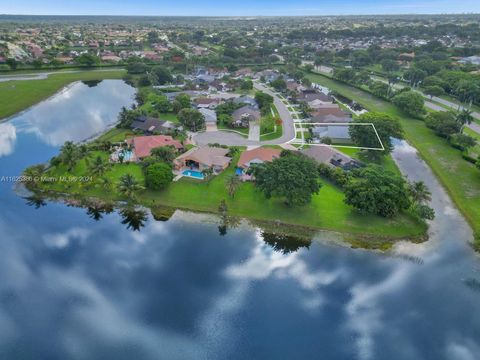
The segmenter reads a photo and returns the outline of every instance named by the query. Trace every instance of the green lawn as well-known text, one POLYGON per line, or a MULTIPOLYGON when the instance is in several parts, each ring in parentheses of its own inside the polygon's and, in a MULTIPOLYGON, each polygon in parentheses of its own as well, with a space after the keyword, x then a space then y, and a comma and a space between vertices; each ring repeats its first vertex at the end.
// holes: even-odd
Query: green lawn
POLYGON ((56 74, 49 75, 47 79, 41 80, 28 80, 0 82, 0 119, 10 116, 29 107, 54 94, 64 86, 74 81, 85 80, 118 79, 122 78, 127 73, 123 70, 113 71, 100 71, 88 70, 75 73, 64 73, 60 72, 56 74))
POLYGON ((273 140, 278 138, 282 136, 283 132, 283 128, 282 125, 277 125, 275 131, 271 132, 272 133, 261 134, 260 136, 260 140, 263 141, 273 140))
POLYGON ((161 114, 159 116, 161 120, 165 120, 170 121, 174 123, 179 123, 179 122, 178 118, 176 114, 172 112, 168 113, 159 113, 161 114))
POLYGON ((477 144, 473 148, 469 149, 469 155, 475 157, 480 157, 480 134, 474 131, 469 128, 465 127, 463 131, 465 134, 473 137, 477 140, 477 144))
POLYGON ((239 133, 239 134, 243 136, 248 137, 249 132, 249 128, 236 127, 234 128, 230 127, 220 123, 217 123, 217 129, 220 130, 234 131, 239 133))
MULTIPOLYGON (((226 200, 230 215, 258 220, 271 221, 280 221, 281 223, 336 231, 364 236, 373 236, 376 240, 412 237, 420 237, 426 231, 426 226, 407 214, 402 214, 394 219, 387 219, 372 215, 362 215, 343 203, 343 194, 341 190, 333 185, 324 181, 319 194, 314 196, 311 204, 303 207, 288 208, 281 199, 276 198, 268 200, 256 190, 252 183, 242 183, 233 199, 228 196, 225 186, 225 178, 233 173, 238 156, 225 172, 207 182, 188 178, 183 178, 172 184, 164 191, 156 191, 146 190, 139 193, 138 202, 150 207, 160 205, 216 213, 222 199, 226 200)), ((52 182, 45 187, 58 192, 67 192, 84 196, 93 196, 109 200, 124 200, 114 189, 107 191, 98 185, 84 186, 80 183, 52 182)), ((123 174, 130 173, 143 183, 144 179, 140 165, 136 164, 117 164, 104 175, 116 183, 123 174)), ((88 170, 85 160, 81 160, 68 175, 83 176, 88 174, 88 170)), ((48 176, 59 176, 66 175, 66 170, 63 165, 49 170, 48 176)), ((108 154, 97 151, 90 156, 91 160, 98 155, 106 158, 108 154)))
POLYGON ((124 141, 127 136, 131 136, 135 135, 133 131, 126 129, 113 128, 106 132, 96 139, 97 142, 106 141, 110 141, 111 143, 122 142, 124 141))
POLYGON ((469 222, 478 237, 480 233, 480 171, 472 164, 462 159, 460 151, 451 147, 447 141, 435 135, 422 121, 411 118, 403 113, 394 105, 378 98, 366 92, 318 74, 308 73, 307 77, 311 80, 321 84, 343 95, 356 101, 369 110, 385 112, 399 118, 404 129, 406 138, 419 152, 422 157, 427 163, 447 190, 457 206, 469 222))
MULTIPOLYGON (((396 174, 401 174, 400 171, 397 166, 392 157, 389 155, 390 156, 383 157, 381 161, 381 162, 377 164, 381 166, 386 170, 392 172, 396 174)), ((365 160, 360 158, 360 151, 359 149, 351 148, 342 148, 338 147, 337 150, 355 159, 365 162, 365 160)))

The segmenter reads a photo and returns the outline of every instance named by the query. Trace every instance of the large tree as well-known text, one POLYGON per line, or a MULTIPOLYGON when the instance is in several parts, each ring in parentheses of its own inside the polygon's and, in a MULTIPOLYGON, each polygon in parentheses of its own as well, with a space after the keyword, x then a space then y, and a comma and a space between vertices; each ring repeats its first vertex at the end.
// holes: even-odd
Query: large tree
POLYGON ((393 149, 391 138, 403 139, 403 131, 399 122, 399 121, 388 114, 377 112, 369 112, 363 114, 353 121, 353 123, 360 123, 371 124, 376 128, 374 130, 372 126, 364 125, 355 125, 349 126, 349 132, 352 140, 357 146, 375 148, 379 148, 380 146, 377 136, 375 132, 376 131, 385 149, 384 155, 390 153, 393 149))
POLYGON ((75 62, 79 64, 84 66, 91 67, 99 63, 100 63, 100 58, 92 54, 91 54, 86 53, 82 54, 76 58, 75 57, 75 62))
POLYGON ((284 197, 287 206, 298 205, 304 205, 310 202, 312 195, 318 193, 321 186, 317 169, 317 164, 309 158, 299 153, 287 152, 283 152, 282 156, 270 162, 255 167, 254 172, 256 186, 264 193, 267 198, 274 196, 284 197))
POLYGON ((255 94, 255 99, 261 109, 266 108, 270 108, 274 101, 274 98, 270 95, 260 91, 257 91, 255 94))
POLYGON ((424 99, 422 95, 417 92, 413 91, 404 91, 396 95, 392 98, 392 102, 396 105, 402 110, 406 113, 413 116, 419 116, 423 115, 425 111, 424 106, 424 99))
POLYGON ((172 146, 160 146, 162 147, 157 147, 152 149, 151 152, 151 156, 156 158, 157 160, 168 164, 172 164, 172 163, 175 158, 175 148, 172 146))
POLYGON ((145 179, 147 188, 155 190, 161 190, 165 188, 170 184, 173 179, 173 175, 171 167, 165 163, 155 163, 148 166, 145 170, 145 179))
POLYGON ((271 86, 277 91, 281 92, 286 90, 287 86, 287 85, 284 79, 280 78, 277 78, 277 79, 271 82, 271 86))
POLYGON ((399 212, 404 209, 408 209, 410 205, 410 201, 406 182, 401 176, 394 174, 377 165, 370 165, 356 172, 356 177, 350 181, 345 186, 345 203, 352 206, 363 213, 369 213, 379 215, 385 217, 393 217, 399 212))
POLYGON ((187 108, 181 110, 178 114, 178 118, 181 124, 187 129, 194 132, 200 130, 204 127, 205 123, 204 115, 195 109, 187 108))
POLYGON ((162 66, 154 66, 151 71, 156 81, 156 84, 161 85, 168 84, 166 83, 171 83, 173 80, 172 74, 170 72, 166 67, 162 66))
POLYGON ((426 125, 430 128, 434 130, 438 135, 444 137, 448 137, 461 131, 461 124, 456 118, 456 114, 452 112, 442 111, 438 111, 436 112, 432 112, 428 114, 425 120, 426 125))
POLYGON ((173 103, 173 109, 175 113, 179 113, 182 109, 187 109, 191 108, 191 100, 189 95, 187 94, 179 94, 175 99, 173 103))

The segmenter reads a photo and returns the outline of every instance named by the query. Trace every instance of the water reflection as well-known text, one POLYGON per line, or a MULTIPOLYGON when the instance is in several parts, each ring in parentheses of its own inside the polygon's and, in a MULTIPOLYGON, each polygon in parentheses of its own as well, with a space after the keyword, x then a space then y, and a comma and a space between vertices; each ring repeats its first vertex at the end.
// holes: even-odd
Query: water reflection
POLYGON ((13 152, 17 136, 16 129, 14 125, 10 123, 0 123, 0 157, 9 155, 13 152))
POLYGON ((81 82, 91 88, 96 86, 102 82, 104 80, 90 80, 86 81, 83 81, 81 82))
POLYGON ((66 141, 81 141, 103 131, 108 124, 114 123, 117 119, 117 115, 122 105, 133 101, 134 89, 126 84, 120 87, 117 80, 105 80, 97 84, 77 82, 62 91, 46 101, 39 104, 22 114, 18 121, 18 127, 24 131, 34 134, 49 146, 60 146, 66 141))
POLYGON ((43 195, 39 193, 32 193, 32 194, 25 197, 23 198, 26 200, 26 204, 35 208, 36 209, 38 209, 42 207, 47 205, 44 195, 43 195))
MULTIPOLYGON (((479 264, 467 244, 472 234, 428 169, 424 167, 410 148, 394 153, 401 166, 428 184, 438 216, 431 227, 431 241, 423 244, 399 243, 390 256, 362 250, 354 250, 328 242, 325 234, 308 235, 306 243, 287 236, 279 236, 267 225, 238 226, 226 216, 216 221, 200 219, 199 215, 155 209, 149 217, 144 210, 125 207, 113 212, 108 204, 70 201, 68 207, 63 202, 46 200, 35 194, 20 198, 12 191, 12 184, 0 183, 0 358, 7 359, 309 359, 317 358, 373 360, 436 359, 476 359, 480 353, 479 264), (219 222, 227 227, 220 237, 218 226, 219 222)), ((17 174, 28 165, 48 160, 58 150, 30 131, 22 115, 12 121, 18 136, 10 156, 0 157, 0 169, 7 174, 17 174)), ((68 141, 75 137, 76 126, 64 129, 68 141)), ((128 99, 111 107, 113 115, 116 107, 128 106, 128 99)), ((83 112, 79 122, 89 123, 88 112, 83 112)), ((85 89, 95 92, 108 82, 103 82, 94 87, 85 89)), ((65 118, 56 118, 57 126, 63 127, 65 118)), ((117 82, 117 91, 125 91, 124 84, 117 82)), ((45 122, 52 122, 51 114, 45 113, 45 122)), ((32 127, 42 127, 41 118, 32 127)))
POLYGON ((130 230, 138 231, 145 226, 145 222, 148 220, 148 215, 146 211, 140 208, 138 208, 129 205, 122 208, 119 212, 122 217, 121 224, 127 225, 127 229, 132 229, 130 230))
POLYGON ((87 204, 87 209, 86 214, 91 218, 96 221, 98 221, 102 219, 104 214, 109 214, 113 212, 114 210, 114 205, 111 203, 105 203, 97 201, 95 201, 92 203, 87 204))
POLYGON ((275 251, 279 251, 283 254, 287 254, 296 252, 301 248, 309 249, 312 240, 304 239, 284 234, 261 232, 261 236, 265 242, 272 247, 275 251))

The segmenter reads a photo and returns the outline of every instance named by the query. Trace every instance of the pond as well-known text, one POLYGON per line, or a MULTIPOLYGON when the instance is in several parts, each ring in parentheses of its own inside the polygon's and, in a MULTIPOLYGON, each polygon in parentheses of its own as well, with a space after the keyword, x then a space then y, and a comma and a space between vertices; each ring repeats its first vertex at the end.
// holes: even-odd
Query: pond
POLYGON ((123 82, 111 80, 92 86, 76 83, 53 97, 0 125, 0 251, 0 358, 5 359, 306 359, 476 359, 480 350, 480 263, 468 244, 473 235, 429 170, 406 143, 396 142, 395 156, 405 174, 425 180, 432 190, 437 217, 431 228, 431 240, 422 244, 401 243, 389 254, 349 249, 341 244, 339 235, 323 232, 303 241, 283 235, 275 235, 259 226, 242 223, 225 227, 216 217, 186 212, 153 216, 139 209, 87 209, 41 199, 21 198, 9 178, 18 174, 28 165, 46 161, 57 153, 59 147, 66 140, 80 141, 95 135, 114 121, 121 107, 132 104, 134 90, 123 82))

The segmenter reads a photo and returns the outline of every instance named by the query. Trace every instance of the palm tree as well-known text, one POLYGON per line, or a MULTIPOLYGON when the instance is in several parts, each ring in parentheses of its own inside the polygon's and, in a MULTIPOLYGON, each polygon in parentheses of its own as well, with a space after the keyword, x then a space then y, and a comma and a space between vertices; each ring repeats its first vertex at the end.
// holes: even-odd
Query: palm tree
POLYGON ((41 177, 45 171, 45 165, 41 164, 37 165, 31 166, 25 169, 23 173, 23 182, 29 185, 37 185, 38 182, 41 177))
POLYGON ((202 170, 202 174, 207 180, 213 175, 214 171, 212 168, 209 167, 202 170))
POLYGON ((409 189, 409 191, 413 201, 418 204, 426 202, 431 200, 431 193, 423 181, 417 181, 419 182, 414 182, 410 184, 409 189))
POLYGON ((77 163, 80 158, 80 153, 79 149, 77 145, 70 141, 66 141, 68 142, 65 142, 60 151, 60 157, 62 161, 62 163, 66 165, 68 170, 70 172, 77 163))
POLYGON ((110 178, 106 177, 102 177, 98 179, 98 184, 105 190, 111 190, 112 186, 112 182, 110 178))
POLYGON ((118 185, 118 190, 124 195, 128 198, 132 200, 136 198, 136 192, 144 189, 144 187, 140 185, 133 175, 129 174, 124 174, 120 179, 120 181, 118 185))
POLYGON ((236 192, 240 184, 240 180, 238 176, 234 174, 233 174, 226 178, 226 185, 227 191, 230 197, 234 198, 236 192))
POLYGON ((468 125, 472 123, 473 119, 472 112, 469 110, 464 108, 456 114, 456 119, 461 125, 462 132, 465 125, 468 125))
POLYGON ((148 215, 144 210, 140 209, 131 206, 127 206, 121 210, 120 213, 122 217, 122 224, 127 225, 127 229, 131 229, 134 231, 138 231, 145 226, 145 223, 148 219, 148 215))
POLYGON ((89 166, 89 171, 94 175, 98 175, 103 176, 103 175, 106 171, 108 167, 108 163, 104 161, 101 157, 102 156, 97 156, 93 162, 89 166))
POLYGON ((32 206, 36 209, 40 209, 39 208, 47 205, 46 201, 45 201, 43 196, 41 194, 33 192, 32 195, 23 198, 28 201, 25 203, 30 206, 32 206))

